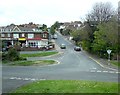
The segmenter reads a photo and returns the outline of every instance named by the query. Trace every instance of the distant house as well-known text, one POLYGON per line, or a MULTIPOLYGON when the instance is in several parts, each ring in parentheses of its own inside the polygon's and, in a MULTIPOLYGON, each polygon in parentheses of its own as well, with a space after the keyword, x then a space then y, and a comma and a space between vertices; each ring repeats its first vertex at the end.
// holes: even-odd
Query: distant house
POLYGON ((29 48, 27 47, 31 48, 35 48, 40 49, 40 48, 48 45, 48 40, 49 36, 48 38, 49 34, 48 31, 43 31, 41 30, 36 26, 32 24, 30 26, 29 24, 27 25, 28 24, 22 25, 16 25, 12 24, 7 26, 1 27, 0 28, 0 37, 4 45, 7 47, 11 45, 14 46, 17 44, 19 44, 21 48, 29 48))
POLYGON ((67 29, 74 30, 74 29, 78 29, 82 24, 82 22, 80 21, 73 21, 75 22, 71 21, 73 22, 64 22, 63 25, 60 26, 60 29, 65 29, 63 30, 67 29))

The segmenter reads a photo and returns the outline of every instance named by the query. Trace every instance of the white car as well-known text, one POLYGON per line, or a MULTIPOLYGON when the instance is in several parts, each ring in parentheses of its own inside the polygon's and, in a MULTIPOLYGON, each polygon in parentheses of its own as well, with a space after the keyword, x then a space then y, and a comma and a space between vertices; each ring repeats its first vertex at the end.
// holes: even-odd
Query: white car
POLYGON ((56 39, 57 39, 57 34, 54 34, 53 38, 56 39))
POLYGON ((62 49, 66 49, 66 45, 65 44, 61 44, 60 47, 62 49))

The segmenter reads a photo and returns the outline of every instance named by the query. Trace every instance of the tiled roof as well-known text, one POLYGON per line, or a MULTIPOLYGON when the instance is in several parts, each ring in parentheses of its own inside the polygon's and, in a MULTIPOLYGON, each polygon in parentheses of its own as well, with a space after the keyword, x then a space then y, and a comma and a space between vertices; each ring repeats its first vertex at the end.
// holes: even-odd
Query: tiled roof
POLYGON ((38 29, 37 25, 35 28, 35 25, 32 25, 32 26, 28 24, 29 25, 24 24, 26 25, 16 25, 12 24, 7 26, 1 27, 0 28, 0 33, 2 28, 3 29, 2 32, 9 32, 13 31, 12 32, 16 30, 17 27, 17 30, 20 30, 15 32, 42 32, 42 30, 38 29), (5 31, 3 31, 3 30, 4 30, 5 31))

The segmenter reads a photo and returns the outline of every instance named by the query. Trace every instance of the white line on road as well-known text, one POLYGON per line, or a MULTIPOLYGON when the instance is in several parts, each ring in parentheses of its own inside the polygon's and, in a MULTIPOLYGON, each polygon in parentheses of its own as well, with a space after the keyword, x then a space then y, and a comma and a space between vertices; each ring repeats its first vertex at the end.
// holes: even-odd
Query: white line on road
POLYGON ((96 68, 92 67, 94 68, 91 69, 98 69, 96 68))
POLYGON ((120 72, 116 72, 116 73, 120 73, 120 72))
POLYGON ((23 78, 23 80, 31 80, 28 78, 23 78))
POLYGON ((110 73, 114 73, 116 72, 110 71, 108 72, 110 73))
POLYGON ((96 72, 103 72, 101 71, 97 70, 99 71, 96 72))
POLYGON ((96 72, 93 70, 89 71, 92 72, 96 72))
POLYGON ((35 78, 37 79, 33 78, 24 78, 16 77, 12 77, 8 79, 15 80, 23 80, 30 81, 28 80, 32 81, 43 80, 47 80, 43 78, 44 79, 39 79, 35 78))
POLYGON ((98 71, 92 70, 89 72, 98 72, 109 73, 120 73, 120 72, 110 71, 104 71, 96 70, 98 71))
POLYGON ((109 72, 107 71, 102 71, 105 72, 109 72))
POLYGON ((12 77, 9 79, 16 79, 16 77, 12 77))
POLYGON ((37 80, 33 78, 33 79, 30 80, 35 81, 37 80))
POLYGON ((23 78, 18 78, 16 79, 21 80, 23 78))

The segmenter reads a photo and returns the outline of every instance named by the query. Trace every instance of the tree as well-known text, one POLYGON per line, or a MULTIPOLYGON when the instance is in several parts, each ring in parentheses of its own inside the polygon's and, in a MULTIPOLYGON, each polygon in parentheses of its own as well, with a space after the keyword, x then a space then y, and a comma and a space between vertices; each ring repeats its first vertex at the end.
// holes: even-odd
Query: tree
POLYGON ((50 31, 50 32, 53 36, 56 31, 56 29, 57 31, 60 26, 60 23, 57 21, 51 26, 50 31))
POLYGON ((115 42, 117 42, 117 34, 116 36, 117 32, 117 30, 116 32, 118 26, 117 25, 115 18, 116 13, 113 8, 110 2, 105 3, 100 2, 96 3, 95 3, 90 13, 89 12, 86 16, 87 21, 86 22, 87 28, 86 26, 84 31, 88 31, 88 37, 89 39, 85 41, 83 41, 85 46, 88 46, 88 50, 90 51, 99 52, 102 50, 102 52, 104 52, 103 49, 104 47, 104 50, 109 47, 112 48, 114 47, 115 50, 117 50, 116 46, 119 45, 115 42), (87 44, 89 45, 85 45, 85 43, 87 44), (112 44, 115 43, 117 44, 112 44))
POLYGON ((50 32, 53 36, 55 32, 55 28, 53 24, 50 28, 50 32))
POLYGON ((74 41, 75 41, 75 44, 78 44, 79 41, 81 41, 80 32, 80 30, 76 30, 72 32, 71 35, 72 36, 74 41))
POLYGON ((106 53, 104 52, 108 49, 112 49, 112 53, 116 54, 119 50, 118 47, 119 46, 118 39, 118 26, 117 22, 115 18, 111 18, 111 20, 110 20, 106 23, 101 23, 98 25, 98 29, 100 30, 94 32, 94 38, 95 38, 92 46, 94 46, 92 48, 94 52, 102 53, 106 53))
POLYGON ((73 31, 70 29, 66 29, 60 32, 62 33, 60 34, 65 35, 71 35, 69 34, 73 31))
POLYGON ((105 29, 106 31, 105 27, 102 27, 105 25, 99 25, 100 30, 99 31, 95 31, 94 34, 94 39, 95 37, 93 44, 92 45, 92 49, 94 53, 100 54, 101 57, 101 53, 106 53, 103 51, 106 51, 107 43, 108 39, 106 37, 105 29))
POLYGON ((110 19, 114 14, 115 13, 112 7, 111 3, 107 2, 108 3, 104 3, 100 2, 101 3, 96 3, 93 7, 92 11, 86 15, 86 19, 89 21, 91 21, 97 24, 97 23, 108 22, 110 19))
POLYGON ((60 26, 60 24, 57 20, 54 24, 54 27, 57 31, 60 26))
POLYGON ((48 25, 43 24, 42 27, 39 28, 44 31, 48 31, 47 26, 48 25))

